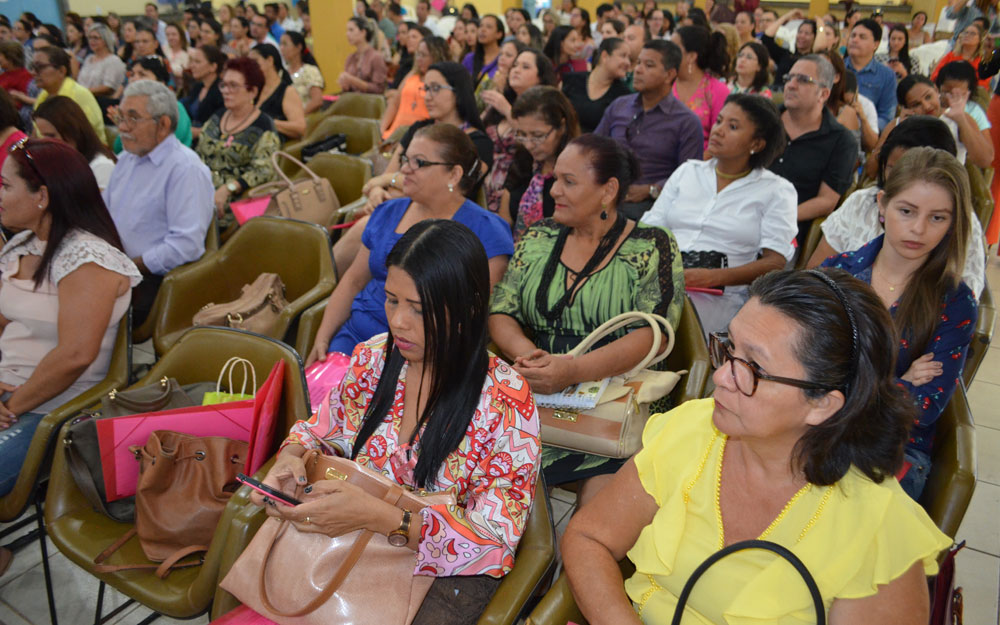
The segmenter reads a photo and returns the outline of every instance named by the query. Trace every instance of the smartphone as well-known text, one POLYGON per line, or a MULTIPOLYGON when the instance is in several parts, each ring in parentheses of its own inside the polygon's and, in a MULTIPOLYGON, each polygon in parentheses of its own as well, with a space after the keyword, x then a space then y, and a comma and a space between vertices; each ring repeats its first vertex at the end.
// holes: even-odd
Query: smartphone
POLYGON ((289 495, 264 484, 257 480, 242 473, 238 473, 236 480, 250 487, 267 497, 269 497, 289 506, 296 506, 301 504, 302 502, 289 495))

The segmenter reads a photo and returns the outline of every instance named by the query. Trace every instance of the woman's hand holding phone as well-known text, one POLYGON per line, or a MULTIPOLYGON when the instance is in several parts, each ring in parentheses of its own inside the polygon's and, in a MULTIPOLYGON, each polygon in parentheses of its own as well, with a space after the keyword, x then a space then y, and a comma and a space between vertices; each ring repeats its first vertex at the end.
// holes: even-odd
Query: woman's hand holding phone
MULTIPOLYGON (((268 474, 262 481, 263 484, 279 491, 290 494, 295 493, 298 487, 306 485, 306 472, 304 463, 300 455, 306 450, 299 445, 290 445, 281 452, 268 474)), ((251 501, 257 505, 264 505, 264 495, 255 490, 251 496, 251 501)), ((264 506, 268 514, 273 514, 272 510, 273 506, 264 506)))

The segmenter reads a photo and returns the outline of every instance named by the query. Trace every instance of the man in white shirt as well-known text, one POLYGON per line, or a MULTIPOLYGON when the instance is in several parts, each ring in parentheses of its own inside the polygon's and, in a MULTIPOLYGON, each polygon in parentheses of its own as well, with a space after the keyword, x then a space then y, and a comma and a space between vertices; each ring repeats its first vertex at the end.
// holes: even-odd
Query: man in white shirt
POLYGON ((430 0, 417 0, 415 11, 416 13, 416 21, 418 25, 428 28, 434 35, 439 35, 437 27, 437 20, 430 14, 431 10, 430 0))
POLYGON ((264 15, 256 14, 251 18, 250 27, 250 36, 253 41, 251 47, 261 44, 271 44, 278 48, 278 43, 271 35, 268 28, 268 20, 264 15))
POLYGON ((150 2, 145 5, 145 15, 150 21, 150 27, 154 29, 156 33, 156 39, 164 51, 170 50, 168 44, 165 31, 166 27, 166 23, 159 19, 158 6, 155 2, 150 2))
POLYGON ((204 252, 205 237, 212 220, 215 193, 210 171, 195 152, 181 144, 174 135, 178 115, 176 98, 169 88, 154 80, 138 80, 129 84, 124 93, 119 110, 123 150, 102 195, 121 237, 125 250, 143 274, 143 281, 133 292, 133 324, 139 326, 148 315, 164 275, 177 266, 199 259, 204 252))
POLYGON ((302 21, 291 16, 287 2, 282 2, 278 4, 278 20, 283 30, 290 31, 301 32, 303 27, 302 21))

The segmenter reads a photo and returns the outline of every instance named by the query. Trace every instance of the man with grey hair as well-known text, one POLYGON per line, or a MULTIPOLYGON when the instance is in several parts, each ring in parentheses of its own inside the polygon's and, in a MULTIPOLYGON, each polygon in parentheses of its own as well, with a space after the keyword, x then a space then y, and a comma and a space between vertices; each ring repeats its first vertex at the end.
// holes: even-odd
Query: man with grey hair
POLYGON ((113 171, 103 197, 120 235, 126 251, 143 274, 143 282, 132 292, 133 322, 137 327, 144 321, 151 308, 163 276, 173 268, 200 258, 204 252, 204 241, 214 210, 214 190, 210 171, 195 152, 181 144, 174 135, 178 118, 177 100, 168 87, 152 80, 131 81, 124 92, 116 119, 124 149, 113 171))
POLYGON ((813 219, 827 215, 834 210, 843 194, 853 181, 859 150, 858 141, 852 133, 838 122, 826 105, 835 77, 834 67, 824 55, 809 54, 796 61, 789 72, 784 91, 784 103, 781 117, 788 140, 785 151, 771 165, 770 170, 793 182, 798 198, 799 245, 803 244, 813 219))

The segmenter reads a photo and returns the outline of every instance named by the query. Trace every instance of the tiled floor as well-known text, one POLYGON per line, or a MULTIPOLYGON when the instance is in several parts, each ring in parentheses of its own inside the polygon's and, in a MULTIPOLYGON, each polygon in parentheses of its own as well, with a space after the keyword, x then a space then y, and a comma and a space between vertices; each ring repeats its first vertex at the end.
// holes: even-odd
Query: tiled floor
MULTIPOLYGON (((998 615, 1000 600, 1000 444, 1000 339, 985 359, 969 392, 971 409, 976 421, 979 480, 972 502, 958 534, 958 540, 967 540, 967 547, 957 558, 958 582, 965 590, 965 622, 969 625, 1000 625, 998 615)), ((0 580, 0 625, 42 625, 49 622, 40 553, 36 542, 18 552, 10 569, 0 580)), ((57 611, 61 625, 81 625, 94 622, 98 582, 59 554, 49 542, 50 559, 57 595, 57 611)), ((574 507, 575 494, 555 488, 551 500, 558 536, 562 535, 574 507)), ((150 614, 148 609, 133 604, 113 620, 112 625, 136 625, 150 614)), ((987 269, 987 277, 995 295, 1000 297, 1000 260, 993 259, 987 269)), ((161 618, 156 621, 156 625, 205 625, 209 617, 203 616, 193 620, 183 621, 161 618)), ((125 597, 109 589, 105 596, 105 614, 122 603, 125 597)), ((137 346, 137 362, 150 362, 149 345, 137 346)))

